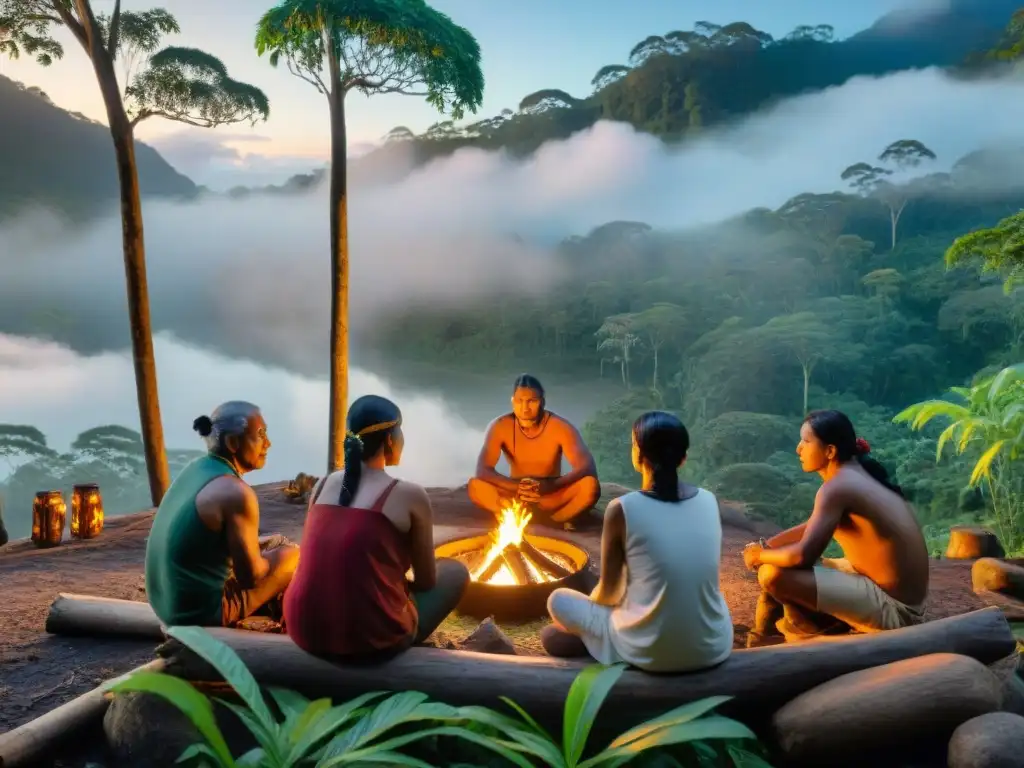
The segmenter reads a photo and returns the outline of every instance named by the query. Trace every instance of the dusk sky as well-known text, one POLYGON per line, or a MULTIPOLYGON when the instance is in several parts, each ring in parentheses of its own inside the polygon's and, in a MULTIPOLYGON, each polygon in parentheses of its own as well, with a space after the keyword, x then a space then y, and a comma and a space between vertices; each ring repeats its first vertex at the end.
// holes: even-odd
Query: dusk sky
MULTIPOLYGON (((846 37, 871 24, 880 15, 899 8, 933 5, 942 0, 860 0, 856 3, 823 3, 819 0, 599 0, 518 0, 514 3, 500 3, 495 0, 432 0, 433 5, 470 30, 481 44, 486 85, 481 117, 493 115, 504 108, 515 109, 523 96, 543 88, 560 88, 580 97, 590 93, 593 74, 604 64, 625 62, 632 45, 649 35, 690 28, 700 19, 722 24, 742 20, 779 37, 799 24, 833 24, 837 37, 846 37)), ((266 124, 225 126, 209 132, 155 119, 140 125, 138 137, 158 147, 178 168, 204 182, 203 168, 210 165, 259 166, 272 177, 304 170, 328 157, 327 107, 324 98, 309 85, 290 75, 283 66, 277 71, 256 55, 252 44, 255 25, 264 6, 249 0, 166 0, 161 4, 177 17, 183 33, 165 42, 204 49, 222 58, 234 77, 262 87, 271 99, 271 117, 266 124)), ((42 88, 58 106, 101 120, 105 118, 93 74, 80 47, 68 38, 66 58, 47 69, 39 66, 29 57, 14 62, 0 58, 0 74, 42 88)), ((355 93, 347 100, 350 147, 376 142, 394 126, 405 125, 418 133, 441 118, 421 98, 392 95, 367 98, 355 93)), ((97 11, 109 11, 113 0, 93 0, 97 11)), ((149 8, 152 4, 127 1, 126 8, 149 8)))

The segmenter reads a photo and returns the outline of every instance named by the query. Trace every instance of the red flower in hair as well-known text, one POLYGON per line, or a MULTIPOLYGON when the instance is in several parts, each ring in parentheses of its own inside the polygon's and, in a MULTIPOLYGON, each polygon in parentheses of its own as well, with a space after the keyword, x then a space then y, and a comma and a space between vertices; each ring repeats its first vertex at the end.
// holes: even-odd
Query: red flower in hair
POLYGON ((866 455, 870 453, 871 449, 869 443, 865 439, 861 438, 857 438, 855 443, 856 447, 856 451, 857 455, 866 455))

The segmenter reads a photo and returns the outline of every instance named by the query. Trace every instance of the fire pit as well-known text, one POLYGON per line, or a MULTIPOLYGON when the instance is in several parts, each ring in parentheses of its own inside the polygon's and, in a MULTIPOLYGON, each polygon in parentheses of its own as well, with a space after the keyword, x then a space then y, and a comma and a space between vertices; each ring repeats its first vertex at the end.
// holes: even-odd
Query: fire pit
POLYGON ((585 592, 590 577, 587 572, 589 556, 586 550, 564 538, 524 533, 532 515, 517 501, 512 507, 504 510, 499 527, 490 533, 454 539, 434 547, 436 556, 455 559, 465 564, 470 571, 471 581, 457 609, 459 613, 478 618, 493 616, 496 620, 525 621, 545 616, 547 599, 554 589, 565 587, 585 592))

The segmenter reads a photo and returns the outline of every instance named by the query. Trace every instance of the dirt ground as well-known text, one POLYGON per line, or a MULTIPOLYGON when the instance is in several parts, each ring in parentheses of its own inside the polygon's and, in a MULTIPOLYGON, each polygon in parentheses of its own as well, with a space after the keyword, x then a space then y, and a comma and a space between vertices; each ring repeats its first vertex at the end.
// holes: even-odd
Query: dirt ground
MULTIPOLYGON (((145 600, 142 579, 145 545, 153 513, 148 511, 108 520, 102 536, 87 542, 66 542, 58 548, 39 550, 26 541, 15 541, 0 550, 0 733, 31 720, 108 679, 152 659, 155 645, 151 642, 103 640, 49 636, 43 628, 49 606, 59 592, 77 593, 125 599, 145 600)), ((748 541, 773 532, 768 525, 747 520, 736 506, 723 509, 724 531, 721 584, 734 618, 738 646, 743 646, 758 594, 756 579, 742 566, 741 549, 748 541)), ((984 607, 970 589, 970 562, 934 561, 927 610, 929 618, 940 618, 984 607)), ((458 529, 487 529, 489 520, 471 506, 463 489, 434 488, 429 490, 435 508, 438 539, 446 538, 458 529)), ((289 503, 281 492, 282 483, 257 487, 261 500, 261 533, 280 533, 300 541, 305 506, 289 503)), ((522 653, 542 653, 534 634, 541 623, 504 628, 522 653)), ((438 629, 436 643, 459 642, 474 628, 477 622, 454 618, 438 629)), ((597 560, 599 533, 597 528, 572 534, 597 560)), ((627 490, 612 486, 604 490, 609 499, 627 490)))

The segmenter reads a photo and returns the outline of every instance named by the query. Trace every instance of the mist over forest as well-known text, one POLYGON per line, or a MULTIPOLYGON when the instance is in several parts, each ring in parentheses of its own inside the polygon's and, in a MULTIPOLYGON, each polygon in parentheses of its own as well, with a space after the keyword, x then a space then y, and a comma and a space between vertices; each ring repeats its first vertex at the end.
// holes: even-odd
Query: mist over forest
MULTIPOLYGON (((549 90, 530 95, 515 112, 464 126, 440 123, 418 137, 398 129, 352 173, 351 200, 353 366, 388 377, 389 368, 413 364, 498 377, 524 370, 602 394, 582 428, 606 481, 636 484, 629 458, 629 424, 642 411, 657 407, 678 413, 691 430, 693 449, 686 477, 783 525, 807 516, 818 482, 802 475, 793 454, 802 413, 820 406, 844 410, 907 491, 929 531, 992 514, 983 492, 967 487, 975 449, 936 463, 937 428, 915 431, 892 420, 905 407, 1020 361, 1024 336, 1024 295, 970 262, 947 268, 945 253, 957 238, 1024 209, 1024 80, 1011 68, 982 76, 959 67, 974 45, 994 43, 991 27, 980 23, 925 50, 919 40, 895 36, 883 56, 810 25, 783 45, 732 25, 694 30, 718 47, 697 56, 698 39, 667 35, 638 43, 628 62, 595 77, 595 94, 585 98, 549 90), (724 62, 758 63, 762 76, 733 104, 724 62), (825 82, 802 83, 787 64, 825 53, 834 66, 825 82)), ((291 187, 217 195, 190 190, 145 197, 147 256, 154 331, 214 353, 319 380, 326 376, 330 294, 326 273, 326 187, 314 176, 291 187)), ((77 217, 51 202, 19 209, 0 223, 0 332, 10 337, 44 339, 88 356, 123 351, 129 342, 117 209, 77 217)), ((39 430, 0 428, 0 456, 12 461, 6 496, 10 500, 87 470, 112 489, 109 507, 118 513, 146 506, 145 474, 135 415, 130 421, 82 434, 57 452, 39 430)), ((22 425, 15 404, 0 380, 0 423, 22 425)), ((30 357, 1 354, 0 365, 31 365, 30 357)), ((451 385, 444 400, 458 408, 459 386, 451 385)), ((462 421, 460 441, 477 435, 462 421)), ((179 449, 173 467, 193 455, 179 449)), ((1000 8, 1000 30, 1012 11, 1000 8)))

